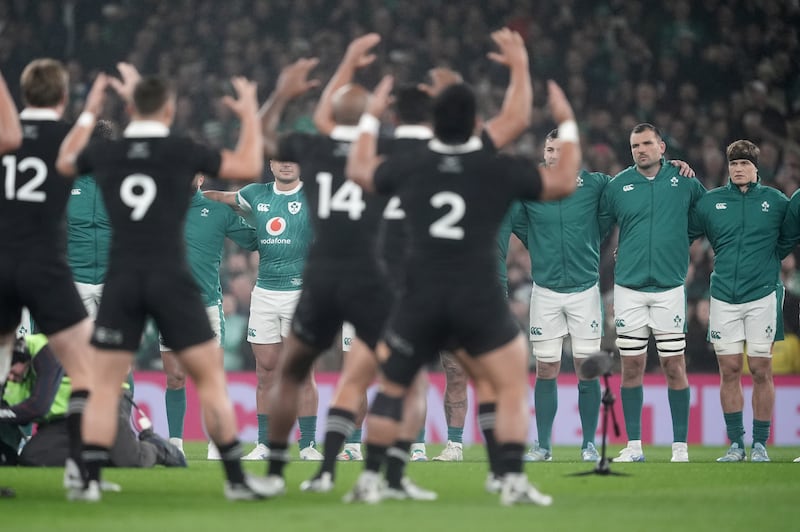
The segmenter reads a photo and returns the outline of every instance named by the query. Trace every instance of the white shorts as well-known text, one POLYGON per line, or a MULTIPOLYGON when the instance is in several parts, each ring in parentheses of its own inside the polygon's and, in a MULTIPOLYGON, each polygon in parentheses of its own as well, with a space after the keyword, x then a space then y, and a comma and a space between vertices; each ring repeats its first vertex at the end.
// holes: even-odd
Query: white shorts
POLYGON ((685 333, 686 321, 686 307, 685 286, 680 286, 661 292, 644 292, 631 289, 614 284, 614 309, 616 333, 623 333, 647 326, 653 331, 672 333, 685 333))
POLYGON ((255 286, 252 292, 247 338, 249 343, 262 344, 269 344, 280 343, 283 337, 287 337, 290 332, 292 318, 301 294, 301 290, 283 291, 276 291, 268 290, 255 286))
POLYGON ((531 294, 530 315, 530 341, 541 341, 560 338, 569 334, 573 337, 587 339, 596 339, 601 337, 603 328, 602 306, 599 286, 597 285, 580 292, 570 293, 561 293, 539 286, 534 283, 531 294))
POLYGON ((342 328, 342 332, 341 336, 342 342, 342 352, 349 352, 351 348, 352 342, 355 337, 355 330, 353 325, 348 322, 344 322, 342 328))
POLYGON ((730 343, 744 341, 751 343, 773 343, 776 334, 778 315, 778 298, 776 292, 754 301, 740 304, 731 304, 710 297, 709 335, 711 343, 730 343))
MULTIPOLYGON (((222 346, 224 341, 224 316, 221 303, 217 304, 217 305, 206 307, 206 311, 212 331, 214 332, 214 336, 220 346, 222 346)), ((159 348, 161 352, 168 352, 173 350, 166 346, 163 338, 161 334, 159 334, 159 348)))
POLYGON ((75 282, 75 285, 86 310, 89 316, 93 321, 96 318, 104 286, 104 284, 92 284, 75 282))

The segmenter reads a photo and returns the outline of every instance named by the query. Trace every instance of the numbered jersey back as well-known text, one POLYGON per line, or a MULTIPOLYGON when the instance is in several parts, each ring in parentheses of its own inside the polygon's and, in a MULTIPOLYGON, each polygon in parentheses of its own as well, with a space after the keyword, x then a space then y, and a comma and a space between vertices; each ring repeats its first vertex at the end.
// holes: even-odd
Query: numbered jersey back
POLYGON ((479 279, 476 272, 483 271, 491 279, 496 278, 497 249, 496 238, 500 224, 512 200, 516 198, 537 199, 541 188, 541 181, 535 163, 497 154, 485 135, 483 141, 473 137, 468 143, 456 146, 448 146, 434 140, 429 143, 427 149, 392 155, 378 167, 375 174, 375 186, 380 193, 399 196, 401 204, 406 213, 409 243, 409 268, 429 272, 435 270, 448 276, 457 271, 479 279))
POLYGON ((94 175, 102 194, 112 226, 111 264, 140 265, 148 267, 169 267, 185 261, 184 222, 194 190, 190 187, 195 174, 199 172, 209 175, 217 175, 221 161, 219 153, 185 138, 171 137, 127 138, 115 141, 100 141, 90 144, 79 157, 77 163, 80 172, 94 175))
POLYGON ((62 251, 65 245, 65 209, 71 186, 71 182, 55 172, 55 163, 60 145, 70 128, 65 122, 54 120, 38 120, 22 119, 23 143, 17 151, 2 155, 2 191, 0 195, 0 249, 27 249, 31 251, 44 249, 62 251))
POLYGON ((374 258, 378 230, 387 199, 364 193, 359 186, 345 178, 344 170, 351 141, 316 135, 293 133, 281 139, 278 159, 297 162, 300 166, 305 192, 312 209, 315 233, 315 238, 309 253, 309 259, 320 258, 337 260, 366 257, 374 258))

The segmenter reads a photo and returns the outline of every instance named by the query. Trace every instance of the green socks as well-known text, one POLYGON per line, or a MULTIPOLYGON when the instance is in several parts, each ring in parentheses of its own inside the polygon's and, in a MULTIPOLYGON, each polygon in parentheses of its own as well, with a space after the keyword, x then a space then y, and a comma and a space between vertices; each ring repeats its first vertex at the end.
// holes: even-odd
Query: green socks
POLYGON ((345 441, 346 444, 354 444, 352 443, 358 444, 362 443, 362 428, 355 428, 350 435, 345 441))
POLYGON ((535 414, 538 436, 539 447, 545 449, 551 450, 551 436, 553 424, 557 409, 558 404, 556 379, 543 379, 537 377, 534 390, 535 414))
MULTIPOLYGON (((448 426, 447 429, 448 436, 448 440, 457 443, 463 443, 463 427, 456 427, 448 426)), ((423 436, 424 438, 424 431, 423 436)), ((419 441, 425 441, 424 440, 419 441)))
POLYGON ((740 449, 744 449, 744 439, 743 414, 742 410, 737 412, 723 414, 726 428, 727 435, 731 443, 737 443, 740 449))
POLYGON ((582 432, 583 436, 582 449, 585 449, 589 443, 594 443, 595 434, 597 430, 601 400, 601 387, 598 379, 594 379, 589 381, 581 380, 578 383, 578 408, 581 421, 582 432))
POLYGON ((771 422, 770 420, 765 421, 753 419, 753 443, 760 443, 766 447, 766 444, 770 434, 770 430, 771 422))
POLYGON ((673 432, 673 442, 687 442, 689 420, 690 404, 690 390, 687 386, 687 388, 679 390, 668 389, 668 399, 672 416, 673 432))
POLYGON ((171 389, 167 389, 165 393, 165 402, 168 426, 169 438, 183 438, 184 421, 186 410, 186 395, 185 388, 175 390, 171 389))
POLYGON ((643 386, 636 386, 634 387, 621 387, 621 397, 626 431, 628 440, 641 440, 641 417, 643 405, 643 386))
POLYGON ((300 449, 304 449, 314 444, 316 439, 316 433, 317 415, 312 416, 307 416, 299 417, 298 421, 300 432, 300 438, 298 442, 300 449))
POLYGON ((257 414, 258 430, 258 443, 263 444, 269 448, 268 441, 268 415, 264 414, 257 414))
MULTIPOLYGON (((426 431, 424 424, 420 431, 415 442, 413 443, 425 443, 426 431)), ((449 435, 449 428, 448 430, 448 437, 449 435)), ((463 433, 463 428, 462 430, 462 435, 463 433)))

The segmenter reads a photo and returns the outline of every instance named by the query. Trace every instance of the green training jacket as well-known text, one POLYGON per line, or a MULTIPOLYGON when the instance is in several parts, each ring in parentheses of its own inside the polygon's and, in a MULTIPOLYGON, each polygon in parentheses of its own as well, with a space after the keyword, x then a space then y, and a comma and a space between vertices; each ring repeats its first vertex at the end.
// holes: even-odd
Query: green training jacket
POLYGON ((698 179, 685 178, 679 175, 679 170, 662 158, 660 170, 652 180, 645 177, 632 166, 621 172, 607 184, 601 198, 599 216, 600 234, 604 234, 614 224, 618 224, 620 232, 615 272, 615 283, 631 289, 647 292, 661 292, 684 284, 688 268, 689 252, 688 220, 690 211, 705 193, 705 189, 698 179))
POLYGON ((601 236, 598 219, 598 206, 604 189, 611 178, 603 173, 592 173, 582 170, 577 177, 577 188, 573 194, 561 200, 544 202, 524 201, 523 205, 527 220, 527 247, 530 255, 532 279, 538 285, 560 293, 573 293, 583 291, 595 285, 599 279, 599 265, 601 236))
POLYGON ((727 185, 713 189, 698 201, 690 217, 690 239, 705 234, 715 252, 714 269, 711 275, 711 296, 718 300, 733 304, 745 303, 759 299, 774 292, 779 279, 780 261, 776 247, 789 201, 783 193, 774 188, 751 182, 745 194, 729 180, 727 185))
POLYGON ((208 199, 198 190, 193 197, 187 214, 185 228, 185 239, 187 247, 187 259, 194 278, 200 289, 205 306, 214 306, 221 302, 222 294, 219 276, 225 237, 229 238, 243 248, 252 251, 257 250, 257 241, 255 229, 247 224, 231 207, 208 199))
POLYGON ((98 187, 92 176, 80 176, 73 184, 67 206, 67 233, 68 237, 67 252, 68 262, 76 282, 91 284, 102 284, 105 278, 108 262, 111 234, 111 225, 98 187))

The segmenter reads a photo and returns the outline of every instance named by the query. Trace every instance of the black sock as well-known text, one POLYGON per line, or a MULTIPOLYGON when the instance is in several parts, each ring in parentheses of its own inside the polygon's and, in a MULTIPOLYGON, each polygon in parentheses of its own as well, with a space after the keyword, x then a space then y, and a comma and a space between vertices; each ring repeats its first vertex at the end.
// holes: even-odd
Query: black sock
POLYGON ((244 473, 241 464, 242 449, 239 440, 235 438, 232 442, 225 444, 217 445, 228 481, 233 484, 237 484, 244 483, 244 473))
POLYGON ((498 465, 498 470, 494 472, 500 476, 511 473, 522 473, 523 469, 523 456, 525 449, 524 443, 503 443, 498 445, 498 455, 497 459, 498 465))
POLYGON ((355 428, 355 413, 342 409, 333 407, 329 409, 326 425, 326 431, 323 450, 324 457, 318 475, 318 477, 325 472, 329 473, 333 476, 335 471, 336 457, 340 451, 347 437, 352 433, 355 428))
POLYGON ((69 457, 73 459, 80 468, 82 463, 81 454, 83 449, 81 428, 83 412, 89 395, 89 390, 72 390, 68 403, 66 419, 66 423, 69 445, 69 457))
POLYGON ((365 469, 368 471, 379 472, 386 458, 388 447, 385 446, 367 443, 366 446, 365 469))
POLYGON ((279 442, 269 441, 269 448, 270 450, 268 468, 268 475, 275 475, 283 478, 283 470, 289 459, 289 454, 287 442, 279 442))
POLYGON ((102 467, 108 463, 109 459, 109 448, 104 446, 87 444, 83 446, 80 458, 81 462, 85 466, 87 477, 85 481, 88 486, 88 481, 100 481, 101 471, 102 467))
POLYGON ((412 441, 397 441, 393 446, 388 449, 386 461, 387 466, 386 475, 386 479, 389 487, 396 488, 401 488, 401 481, 403 477, 406 465, 409 458, 409 453, 412 441))
POLYGON ((478 421, 485 440, 490 470, 496 476, 498 476, 498 472, 497 456, 498 452, 497 443, 494 436, 494 431, 496 416, 496 403, 480 403, 478 406, 478 421))

